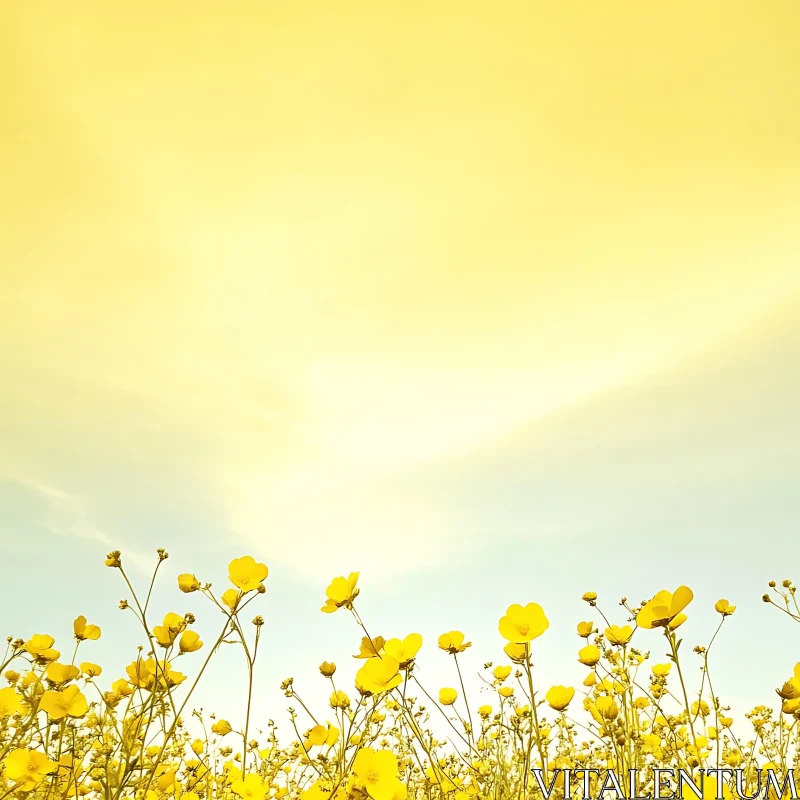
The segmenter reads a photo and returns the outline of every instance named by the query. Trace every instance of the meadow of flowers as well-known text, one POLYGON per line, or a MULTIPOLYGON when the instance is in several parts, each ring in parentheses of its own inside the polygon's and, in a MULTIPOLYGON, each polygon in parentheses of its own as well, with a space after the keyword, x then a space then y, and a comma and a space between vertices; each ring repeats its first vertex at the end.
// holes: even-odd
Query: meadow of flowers
MULTIPOLYGON (((192 613, 153 619, 150 596, 167 552, 160 550, 150 586, 136 591, 116 550, 108 555, 105 565, 118 571, 131 596, 119 606, 136 617, 148 643, 121 675, 107 676, 92 659, 92 643, 102 631, 81 616, 74 620, 74 642, 60 643, 47 633, 35 633, 26 640, 9 638, 1 669, 5 683, 0 690, 0 800, 7 797, 178 800, 230 799, 370 800, 505 798, 542 796, 533 768, 557 798, 564 798, 564 769, 636 771, 636 792, 652 793, 655 768, 685 769, 690 774, 716 766, 742 769, 742 791, 755 796, 767 771, 799 772, 800 663, 777 690, 777 707, 759 706, 734 723, 724 700, 715 695, 709 659, 713 643, 735 608, 722 598, 713 609, 694 609, 689 587, 660 591, 640 606, 620 602, 624 618, 611 622, 592 591, 584 594, 587 620, 577 622, 577 660, 587 668, 583 686, 541 686, 532 661, 538 639, 549 626, 545 610, 536 603, 510 606, 499 619, 498 629, 505 642, 503 664, 486 663, 481 678, 492 691, 492 702, 471 706, 458 657, 473 645, 460 630, 445 632, 431 645, 452 657, 452 686, 424 686, 414 666, 425 654, 421 635, 408 631, 389 639, 369 635, 372 621, 362 619, 358 609, 358 572, 331 580, 321 611, 351 615, 358 668, 353 676, 325 661, 317 668, 331 689, 327 708, 311 708, 302 700, 302 687, 291 678, 282 683, 294 736, 288 742, 278 737, 272 722, 257 739, 250 709, 263 623, 257 609, 269 568, 246 555, 229 564, 230 587, 218 595, 191 573, 179 575, 177 591, 205 595, 210 613, 220 617, 216 640, 201 642, 192 613), (234 730, 221 708, 209 715, 193 710, 193 695, 210 661, 224 642, 240 648, 248 698, 242 729, 234 730), (692 612, 717 614, 720 623, 707 645, 693 648, 703 666, 697 686, 686 682, 680 626, 692 612), (665 652, 669 656, 656 664, 649 651, 665 652)), ((797 623, 800 619, 794 584, 785 580, 762 598, 797 623)), ((703 796, 729 795, 730 789, 706 777, 703 796)), ((582 785, 572 784, 570 796, 582 796, 582 785)))

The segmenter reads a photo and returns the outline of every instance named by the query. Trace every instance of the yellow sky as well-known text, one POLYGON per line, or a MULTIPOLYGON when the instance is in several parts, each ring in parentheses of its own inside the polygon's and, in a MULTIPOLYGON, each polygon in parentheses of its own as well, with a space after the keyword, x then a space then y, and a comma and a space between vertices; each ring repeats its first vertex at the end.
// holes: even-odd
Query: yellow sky
MULTIPOLYGON (((353 545, 378 524, 438 541, 439 517, 428 501, 391 490, 392 476, 483 446, 543 413, 697 354, 781 302, 800 286, 800 7, 795 0, 752 2, 407 2, 109 3, 77 1, 62 11, 45 2, 5 4, 0 12, 0 315, 5 431, 45 421, 90 437, 88 447, 101 447, 108 432, 148 427, 192 441, 184 457, 215 489, 234 529, 257 538, 263 523, 322 542, 331 526, 346 529, 353 545), (388 523, 378 513, 388 505, 395 509, 388 523)), ((48 443, 18 434, 10 439, 0 468, 50 485, 48 443)), ((134 434, 113 440, 122 458, 181 458, 147 451, 134 434)))

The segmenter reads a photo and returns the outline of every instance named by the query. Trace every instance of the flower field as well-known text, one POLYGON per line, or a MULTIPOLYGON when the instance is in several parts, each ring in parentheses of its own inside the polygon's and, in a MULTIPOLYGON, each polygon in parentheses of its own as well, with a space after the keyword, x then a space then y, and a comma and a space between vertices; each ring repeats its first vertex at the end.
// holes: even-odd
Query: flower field
MULTIPOLYGON (((565 795, 565 769, 582 774, 597 793, 602 772, 636 773, 630 789, 640 795, 653 794, 658 769, 684 770, 690 776, 715 767, 741 770, 737 794, 778 793, 761 779, 771 771, 793 775, 799 770, 800 664, 788 668, 782 687, 763 687, 766 704, 735 720, 723 698, 717 697, 708 654, 736 608, 721 598, 712 609, 695 608, 690 588, 663 589, 638 607, 623 601, 611 620, 593 592, 585 593, 586 617, 575 625, 577 659, 587 670, 582 686, 541 686, 532 659, 549 624, 545 609, 534 602, 512 605, 499 618, 498 631, 506 642, 502 663, 486 662, 481 678, 492 691, 492 703, 471 704, 459 659, 473 645, 461 631, 443 632, 436 642, 424 642, 417 632, 399 631, 394 639, 370 636, 372 622, 359 615, 358 573, 334 578, 321 596, 321 612, 351 615, 358 668, 354 674, 325 661, 317 669, 330 684, 328 707, 312 708, 303 701, 301 681, 283 681, 293 736, 285 741, 270 724, 265 735, 253 734, 264 721, 251 719, 250 698, 257 677, 263 620, 258 610, 269 568, 248 556, 232 560, 228 570, 229 587, 219 595, 191 573, 180 574, 175 592, 204 594, 209 614, 220 618, 215 641, 200 641, 193 614, 157 616, 150 607, 151 589, 168 554, 161 549, 151 583, 142 590, 132 584, 118 551, 108 554, 106 566, 118 571, 131 596, 119 606, 137 618, 149 644, 121 675, 109 675, 92 660, 92 643, 102 630, 82 616, 74 620, 74 641, 63 642, 44 632, 9 641, 1 664, 4 683, 0 693, 0 800, 7 797, 173 800, 265 800, 285 798, 304 800, 401 800, 405 798, 502 799, 565 795), (249 690, 242 729, 233 729, 222 708, 210 715, 193 710, 194 691, 223 642, 240 648, 242 671, 249 690), (703 664, 698 686, 687 681, 680 629, 688 614, 716 614, 719 625, 710 641, 689 654, 703 664), (414 665, 433 647, 452 658, 451 686, 428 686, 420 680, 414 665), (669 657, 658 663, 649 654, 665 646, 669 657)), ((772 584, 763 599, 791 623, 800 621, 794 584, 772 584)), ((705 777, 703 797, 731 796, 731 788, 705 777)), ((566 793, 579 798, 584 790, 580 783, 566 784, 566 793)))

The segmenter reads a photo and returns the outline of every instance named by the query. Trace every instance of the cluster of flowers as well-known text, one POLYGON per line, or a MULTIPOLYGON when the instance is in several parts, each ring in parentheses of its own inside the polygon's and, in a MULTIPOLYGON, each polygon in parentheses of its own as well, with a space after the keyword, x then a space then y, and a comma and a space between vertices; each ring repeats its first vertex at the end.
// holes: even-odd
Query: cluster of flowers
MULTIPOLYGON (((736 610, 726 599, 715 604, 720 624, 708 645, 693 648, 701 668, 700 687, 688 687, 683 672, 678 631, 694 596, 688 586, 661 592, 636 607, 623 598, 624 624, 611 623, 591 591, 582 597, 602 625, 582 620, 577 626, 579 662, 588 668, 578 699, 575 686, 539 687, 532 662, 532 645, 550 626, 539 604, 511 605, 498 622, 507 664, 485 663, 481 678, 494 699, 473 709, 466 696, 460 657, 472 645, 459 630, 441 634, 436 647, 452 658, 455 687, 425 688, 415 667, 424 642, 418 632, 390 639, 370 635, 356 605, 359 574, 335 578, 327 588, 323 613, 350 613, 360 636, 359 667, 348 689, 336 685, 337 665, 323 661, 318 672, 331 685, 328 709, 316 715, 301 698, 293 677, 282 682, 294 734, 292 742, 281 741, 271 720, 260 740, 251 736, 250 701, 264 618, 255 615, 250 626, 243 622, 245 609, 263 593, 268 567, 248 556, 231 561, 228 576, 232 586, 220 595, 188 572, 177 577, 181 592, 203 594, 223 619, 216 640, 207 647, 193 628, 194 616, 169 613, 156 625, 148 618, 152 585, 167 553, 162 549, 146 597, 135 592, 117 551, 108 554, 106 565, 119 570, 132 596, 119 606, 135 615, 149 644, 104 691, 98 684, 103 668, 77 655, 102 632, 82 616, 75 621, 72 659, 63 658, 52 635, 36 634, 27 639, 10 639, 0 668, 7 685, 0 689, 0 800, 10 796, 112 800, 282 800, 504 799, 539 797, 545 785, 551 797, 564 798, 564 771, 608 771, 635 774, 637 795, 651 793, 656 769, 685 770, 690 774, 721 766, 741 771, 744 790, 754 794, 769 769, 791 775, 800 770, 800 663, 779 690, 780 710, 759 706, 747 715, 749 734, 736 733, 730 709, 714 694, 708 656, 720 629, 736 610), (225 719, 195 711, 185 720, 194 691, 221 643, 240 645, 248 679, 248 701, 243 725, 237 730, 225 719), (649 664, 649 652, 633 645, 641 637, 648 648, 660 635, 669 653, 665 662, 649 664), (176 668, 176 661, 189 657, 197 660, 191 680, 176 668)), ((800 623, 794 584, 786 581, 763 599, 800 623)), ((703 788, 708 798, 730 795, 729 788, 707 780, 703 788)))

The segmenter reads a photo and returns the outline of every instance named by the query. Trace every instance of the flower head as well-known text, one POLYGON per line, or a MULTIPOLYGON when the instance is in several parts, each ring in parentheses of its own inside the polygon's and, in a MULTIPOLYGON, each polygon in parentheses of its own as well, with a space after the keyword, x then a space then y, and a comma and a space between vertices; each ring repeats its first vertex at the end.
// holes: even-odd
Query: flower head
POLYGON ((647 603, 642 607, 637 616, 637 623, 640 627, 651 629, 658 627, 669 627, 674 628, 681 624, 686 619, 686 615, 681 613, 689 604, 693 598, 693 594, 690 588, 685 586, 679 586, 673 594, 666 590, 660 591, 647 603))
POLYGON ((446 687, 439 690, 439 700, 442 705, 453 705, 458 697, 458 691, 452 688, 446 687))
POLYGON ((179 589, 185 593, 189 593, 194 592, 200 589, 201 585, 198 579, 192 573, 183 573, 178 576, 177 581, 179 589))
POLYGON ((611 644, 620 645, 624 645, 629 642, 633 634, 632 626, 626 625, 622 627, 615 625, 613 625, 606 628, 604 634, 606 638, 611 644))
POLYGON ((377 656, 367 659, 356 675, 356 687, 363 691, 374 694, 379 694, 389 691, 399 685, 402 680, 399 670, 399 663, 387 655, 381 657, 377 656))
POLYGON ((506 614, 500 619, 498 628, 501 635, 511 643, 521 644, 528 643, 543 634, 549 626, 549 622, 541 606, 536 603, 530 603, 523 607, 519 604, 514 604, 508 607, 506 614))
POLYGON ((465 635, 459 631, 450 631, 439 636, 438 641, 439 648, 454 655, 463 652, 473 644, 464 641, 465 635))
POLYGON ((384 652, 391 657, 398 661, 401 669, 406 668, 411 661, 415 658, 422 645, 422 636, 417 633, 411 633, 402 640, 396 638, 390 639, 384 644, 384 652))
POLYGON ((51 720, 56 721, 63 719, 68 716, 74 718, 83 717, 88 711, 88 704, 86 698, 76 685, 71 685, 60 691, 45 691, 41 699, 39 708, 47 713, 51 720))
POLYGON ((86 617, 81 615, 76 618, 73 623, 74 635, 77 641, 87 640, 96 640, 100 638, 101 634, 101 630, 97 625, 87 624, 86 617))
POLYGON ((4 776, 15 784, 23 791, 31 791, 46 775, 58 769, 56 763, 50 760, 45 754, 38 751, 26 748, 16 748, 3 760, 4 776))
POLYGON ((353 602, 361 591, 356 587, 360 572, 351 572, 347 578, 340 576, 333 579, 327 588, 326 593, 327 598, 324 606, 320 609, 326 613, 332 613, 343 607, 348 609, 352 608, 353 602))
POLYGON ((381 750, 377 751, 371 748, 362 748, 357 754, 352 770, 363 784, 369 796, 375 800, 394 800, 395 795, 398 790, 397 786, 398 780, 397 776, 398 766, 397 757, 390 750, 381 750))
POLYGON ((545 698, 548 704, 556 711, 564 711, 571 701, 574 696, 575 692, 574 688, 562 686, 553 686, 546 693, 545 698))
POLYGON ((231 560, 229 566, 229 580, 244 593, 262 588, 262 582, 268 577, 268 568, 265 564, 258 562, 251 556, 245 556, 231 560))

